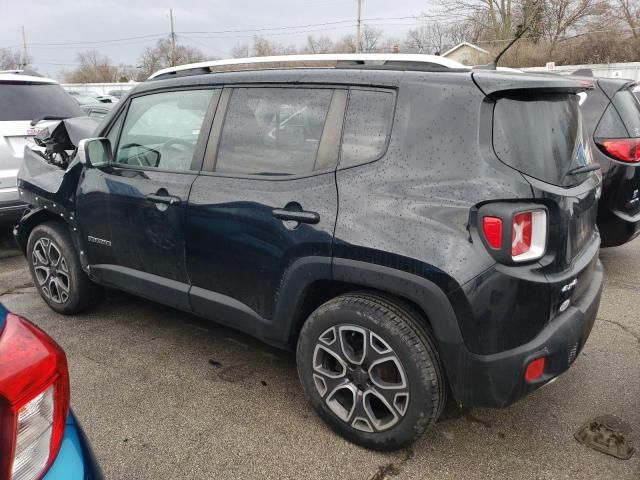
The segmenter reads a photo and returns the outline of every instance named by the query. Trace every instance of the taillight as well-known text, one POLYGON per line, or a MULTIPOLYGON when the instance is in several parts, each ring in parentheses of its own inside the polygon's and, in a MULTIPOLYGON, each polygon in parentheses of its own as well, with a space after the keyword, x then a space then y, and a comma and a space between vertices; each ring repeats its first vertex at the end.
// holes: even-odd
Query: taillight
POLYGON ((65 423, 69 407, 69 380, 65 354, 55 342, 37 327, 16 315, 8 314, 0 339, 0 424, 0 477, 12 480, 38 480, 43 476, 57 455, 63 438, 65 423))
POLYGON ((619 161, 629 163, 640 163, 640 138, 629 138, 627 139, 602 139, 596 140, 598 147, 606 154, 612 158, 619 161))
POLYGON ((488 250, 499 262, 509 264, 537 260, 545 254, 547 239, 547 211, 545 207, 528 208, 534 204, 523 205, 516 203, 506 203, 498 202, 484 205, 480 208, 478 213, 482 230, 482 238, 488 250))
POLYGON ((530 211, 520 212, 514 215, 512 221, 512 232, 511 255, 513 261, 518 262, 527 261, 539 258, 543 256, 546 248, 547 230, 547 214, 545 210, 532 210, 530 211))
POLYGON ((502 248, 502 222, 501 218, 488 216, 483 218, 482 224, 483 228, 483 232, 487 241, 492 248, 497 249, 502 248))

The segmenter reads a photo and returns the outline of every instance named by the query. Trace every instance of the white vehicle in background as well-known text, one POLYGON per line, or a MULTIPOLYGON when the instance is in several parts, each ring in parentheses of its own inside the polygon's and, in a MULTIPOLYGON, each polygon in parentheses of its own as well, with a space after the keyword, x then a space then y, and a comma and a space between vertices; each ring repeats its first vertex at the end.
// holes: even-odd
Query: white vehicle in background
POLYGON ((63 119, 85 115, 78 105, 56 81, 38 76, 32 76, 17 70, 8 72, 0 71, 0 224, 15 222, 20 218, 25 207, 19 199, 17 188, 17 174, 22 162, 25 145, 34 143, 33 138, 48 124, 42 121, 36 126, 32 125, 32 120, 63 119))

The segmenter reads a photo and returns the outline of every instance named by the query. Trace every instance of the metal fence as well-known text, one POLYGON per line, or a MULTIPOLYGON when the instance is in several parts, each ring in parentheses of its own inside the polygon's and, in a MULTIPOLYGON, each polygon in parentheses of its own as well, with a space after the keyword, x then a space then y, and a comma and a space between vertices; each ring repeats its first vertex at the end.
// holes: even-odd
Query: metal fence
POLYGON ((640 62, 631 62, 629 63, 592 64, 588 65, 570 65, 556 66, 551 69, 544 67, 537 67, 523 68, 524 71, 543 72, 547 72, 551 71, 562 74, 569 74, 581 69, 588 69, 592 70, 595 77, 617 78, 625 78, 640 82, 640 62))
POLYGON ((71 83, 61 84, 64 88, 81 92, 95 92, 102 95, 108 94, 110 91, 117 90, 128 91, 137 85, 137 82, 121 83, 114 82, 116 83, 71 83))

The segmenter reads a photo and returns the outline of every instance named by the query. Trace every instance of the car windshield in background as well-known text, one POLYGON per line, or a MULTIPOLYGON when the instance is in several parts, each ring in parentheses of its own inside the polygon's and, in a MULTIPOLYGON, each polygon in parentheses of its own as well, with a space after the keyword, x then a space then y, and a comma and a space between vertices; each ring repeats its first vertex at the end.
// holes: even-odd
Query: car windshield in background
POLYGON ((590 157, 585 150, 582 137, 578 95, 571 94, 547 94, 545 95, 509 96, 497 99, 494 112, 494 149, 499 158, 506 164, 530 176, 555 185, 570 186, 584 181, 586 174, 568 175, 571 170, 585 165, 590 162, 590 157))
POLYGON ((14 82, 8 83, 1 82, 0 87, 0 121, 32 120, 45 115, 64 117, 74 117, 84 115, 76 103, 58 84, 14 82))

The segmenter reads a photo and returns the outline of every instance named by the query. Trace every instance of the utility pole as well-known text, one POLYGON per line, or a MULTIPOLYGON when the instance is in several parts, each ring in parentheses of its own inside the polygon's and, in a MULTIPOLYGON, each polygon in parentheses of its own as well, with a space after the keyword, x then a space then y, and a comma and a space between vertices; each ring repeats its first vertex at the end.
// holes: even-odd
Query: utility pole
POLYGON ((23 69, 27 67, 29 63, 29 60, 27 47, 25 29, 23 25, 22 28, 23 49, 23 56, 22 67, 23 69))
POLYGON ((362 0, 357 0, 357 24, 356 47, 356 53, 361 53, 361 16, 362 4, 362 0))
POLYGON ((174 23, 172 9, 170 9, 170 13, 171 41, 171 65, 169 66, 175 66, 176 58, 176 37, 174 29, 174 23))

